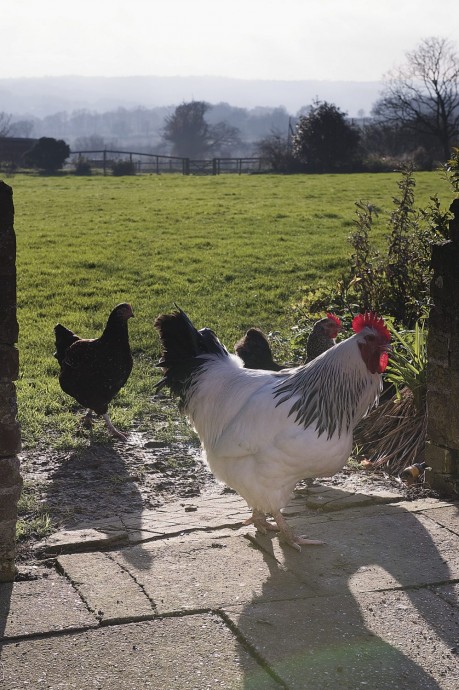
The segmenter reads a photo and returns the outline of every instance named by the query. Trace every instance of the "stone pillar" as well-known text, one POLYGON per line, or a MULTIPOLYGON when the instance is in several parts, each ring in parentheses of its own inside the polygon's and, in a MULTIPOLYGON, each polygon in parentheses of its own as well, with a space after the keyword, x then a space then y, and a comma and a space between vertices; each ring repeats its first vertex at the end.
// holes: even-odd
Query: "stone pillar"
POLYGON ((427 383, 427 411, 428 417, 426 455, 426 461, 432 469, 430 484, 444 494, 455 495, 459 494, 459 198, 451 204, 450 210, 454 216, 450 223, 450 241, 432 248, 432 262, 433 276, 431 284, 432 305, 429 317, 427 383))
POLYGON ((20 450, 20 428, 17 419, 17 407, 15 386, 13 382, 17 379, 19 362, 18 351, 15 346, 18 338, 18 325, 16 315, 16 244, 14 230, 14 210, 12 189, 0 180, 0 581, 12 581, 15 576, 15 534, 17 514, 17 503, 21 492, 22 482, 17 454, 20 450))

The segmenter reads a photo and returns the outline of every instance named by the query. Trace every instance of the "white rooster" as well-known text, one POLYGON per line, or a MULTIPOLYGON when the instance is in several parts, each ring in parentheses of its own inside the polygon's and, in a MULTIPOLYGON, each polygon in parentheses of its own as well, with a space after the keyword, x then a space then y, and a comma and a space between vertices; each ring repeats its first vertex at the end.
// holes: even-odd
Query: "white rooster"
POLYGON ((323 543, 295 535, 281 513, 298 481, 305 478, 331 476, 343 467, 351 452, 353 429, 363 416, 377 403, 381 387, 381 374, 387 365, 390 334, 382 319, 370 312, 356 316, 353 321, 354 335, 331 348, 308 364, 293 369, 276 372, 246 369, 238 356, 230 355, 211 329, 197 330, 181 309, 173 313, 161 315, 154 321, 162 343, 162 358, 157 365, 164 368, 164 378, 155 386, 158 390, 166 385, 180 398, 180 408, 188 417, 200 438, 210 468, 217 478, 238 492, 253 510, 252 516, 245 524, 253 523, 259 530, 278 529, 289 544, 299 550, 301 544, 323 543), (266 514, 273 516, 277 526, 267 521, 266 514))

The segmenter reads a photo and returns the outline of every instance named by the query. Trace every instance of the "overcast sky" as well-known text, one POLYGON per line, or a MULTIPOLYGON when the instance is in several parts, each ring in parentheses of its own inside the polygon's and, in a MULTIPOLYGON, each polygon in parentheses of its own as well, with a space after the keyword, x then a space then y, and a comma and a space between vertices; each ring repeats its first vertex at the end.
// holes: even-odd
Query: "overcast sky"
POLYGON ((459 25, 459 0, 252 0, 77 0, 4 0, 1 4, 1 47, 0 78, 69 75, 96 76, 120 76, 143 75, 175 76, 208 75, 244 78, 295 80, 303 79, 377 81, 394 66, 402 62, 406 51, 414 48, 422 38, 434 35, 449 38, 458 45, 459 25))

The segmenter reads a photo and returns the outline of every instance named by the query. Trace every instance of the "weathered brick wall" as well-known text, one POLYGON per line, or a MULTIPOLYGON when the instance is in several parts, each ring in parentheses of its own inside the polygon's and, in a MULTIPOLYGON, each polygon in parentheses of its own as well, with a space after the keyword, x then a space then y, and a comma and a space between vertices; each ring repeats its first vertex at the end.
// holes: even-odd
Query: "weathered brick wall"
POLYGON ((17 379, 19 362, 18 353, 15 344, 18 338, 18 327, 16 315, 16 244, 14 230, 14 213, 12 189, 0 180, 0 581, 12 581, 15 575, 15 533, 17 513, 17 503, 21 492, 22 482, 17 454, 20 449, 20 429, 17 417, 16 390, 13 382, 17 379))
POLYGON ((427 379, 428 383, 427 401, 428 421, 427 433, 426 462, 432 467, 431 482, 434 488, 452 495, 459 493, 459 200, 455 200, 450 208, 454 218, 450 221, 451 241, 433 248, 432 259, 433 277, 431 285, 431 294, 433 302, 429 317, 428 354, 427 379))

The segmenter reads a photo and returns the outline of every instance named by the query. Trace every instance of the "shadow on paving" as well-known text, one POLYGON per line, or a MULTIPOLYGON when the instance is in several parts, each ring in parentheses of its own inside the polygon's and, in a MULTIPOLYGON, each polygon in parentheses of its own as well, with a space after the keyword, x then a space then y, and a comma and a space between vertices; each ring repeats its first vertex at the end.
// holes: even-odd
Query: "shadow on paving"
MULTIPOLYGON (((100 525, 104 520, 131 513, 141 514, 144 509, 145 503, 136 481, 137 477, 130 464, 131 450, 128 446, 110 446, 93 444, 88 447, 71 453, 53 471, 49 478, 46 501, 53 513, 59 516, 60 527, 71 530, 75 526, 85 524, 89 528, 95 524, 100 532, 106 531, 100 525)), ((114 532, 109 528, 106 533, 114 532)))
MULTIPOLYGON (((346 510, 321 523, 307 523, 308 537, 325 538, 325 546, 304 547, 300 554, 279 545, 278 539, 257 534, 255 542, 261 548, 270 574, 263 584, 263 593, 243 607, 228 607, 227 614, 246 640, 290 690, 308 690, 372 688, 383 690, 391 688, 441 690, 459 687, 458 642, 459 638, 458 587, 445 584, 459 576, 458 541, 443 524, 437 524, 429 517, 414 515, 400 506, 381 507, 382 513, 366 516, 367 509, 361 511, 361 517, 347 521, 346 510), (279 600, 279 588, 294 572, 300 582, 311 589, 310 595, 297 599, 293 590, 291 600, 279 600), (451 556, 453 574, 445 556, 451 556)), ((252 688, 251 671, 247 669, 245 688, 252 688)), ((298 518, 296 528, 305 527, 306 522, 298 518)), ((454 511, 457 526, 458 507, 451 506, 450 511, 454 511)))

